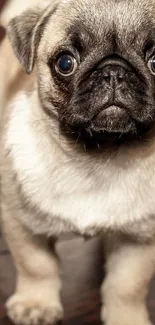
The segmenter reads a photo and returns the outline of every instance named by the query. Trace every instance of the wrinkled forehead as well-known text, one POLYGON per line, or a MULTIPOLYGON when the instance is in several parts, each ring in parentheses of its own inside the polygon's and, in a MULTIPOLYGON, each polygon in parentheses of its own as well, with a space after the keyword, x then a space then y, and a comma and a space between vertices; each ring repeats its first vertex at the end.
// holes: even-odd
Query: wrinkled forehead
POLYGON ((155 0, 62 0, 58 8, 53 16, 51 16, 45 30, 43 41, 41 47, 49 53, 53 47, 58 45, 63 40, 72 35, 77 35, 87 41, 87 38, 91 38, 97 42, 103 42, 112 36, 117 36, 117 39, 124 43, 128 44, 137 38, 140 45, 153 30, 155 38, 155 0))
MULTIPOLYGON (((92 3, 90 6, 89 0, 87 0, 89 10, 83 11, 83 15, 87 16, 88 21, 91 26, 95 26, 102 29, 102 25, 105 30, 115 28, 119 32, 125 30, 129 32, 129 33, 134 30, 137 31, 139 28, 144 27, 147 23, 149 21, 155 20, 155 2, 151 0, 103 0, 91 1, 92 3)), ((81 13, 82 16, 82 10, 81 13)))

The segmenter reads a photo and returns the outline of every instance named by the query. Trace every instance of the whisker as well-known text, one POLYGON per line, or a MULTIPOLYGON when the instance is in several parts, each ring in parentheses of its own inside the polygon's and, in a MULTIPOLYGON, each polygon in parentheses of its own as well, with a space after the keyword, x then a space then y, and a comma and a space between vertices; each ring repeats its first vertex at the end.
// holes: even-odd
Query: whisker
POLYGON ((97 146, 101 152, 102 151, 103 151, 98 142, 96 140, 97 146))
POLYGON ((74 144, 74 148, 76 146, 78 142, 81 135, 81 132, 78 132, 78 135, 76 140, 74 144))

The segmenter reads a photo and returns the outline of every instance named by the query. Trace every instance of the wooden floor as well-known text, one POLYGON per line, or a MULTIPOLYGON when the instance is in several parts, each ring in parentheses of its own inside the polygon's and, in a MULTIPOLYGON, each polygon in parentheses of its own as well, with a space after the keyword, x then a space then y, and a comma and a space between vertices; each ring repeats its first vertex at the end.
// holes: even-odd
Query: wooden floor
MULTIPOLYGON (((62 270, 63 289, 62 298, 65 309, 65 318, 62 324, 65 325, 100 325, 100 299, 99 290, 101 282, 103 278, 103 261, 104 259, 102 250, 102 246, 98 238, 94 238, 93 240, 86 241, 81 238, 73 238, 60 241, 57 246, 58 253, 59 253, 62 270)), ((13 291, 15 284, 15 271, 12 259, 8 249, 0 232, 0 325, 11 325, 11 322, 7 319, 4 304, 6 300, 13 291)), ((148 306, 151 318, 155 325, 155 277, 150 286, 150 293, 148 299, 148 306)), ((0 27, 0 39, 2 38, 3 32, 0 27)), ((0 0, 0 9, 4 1, 0 0)))

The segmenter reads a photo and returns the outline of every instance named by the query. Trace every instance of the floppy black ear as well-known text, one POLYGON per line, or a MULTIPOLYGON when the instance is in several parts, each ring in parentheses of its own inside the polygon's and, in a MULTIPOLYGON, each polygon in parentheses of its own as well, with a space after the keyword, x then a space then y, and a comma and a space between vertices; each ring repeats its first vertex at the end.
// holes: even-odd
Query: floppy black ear
POLYGON ((40 9, 33 10, 29 9, 27 11, 11 20, 8 26, 8 36, 12 45, 15 54, 25 69, 27 73, 31 73, 33 69, 37 53, 37 49, 44 29, 44 27, 53 11, 54 10, 48 10, 44 11, 40 9))

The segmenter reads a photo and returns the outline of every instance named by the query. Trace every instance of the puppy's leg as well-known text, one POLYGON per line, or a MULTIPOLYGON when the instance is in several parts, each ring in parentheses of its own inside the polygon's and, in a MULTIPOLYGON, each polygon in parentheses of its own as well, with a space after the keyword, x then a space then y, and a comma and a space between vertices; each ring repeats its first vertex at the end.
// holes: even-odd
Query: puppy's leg
POLYGON ((101 290, 103 306, 102 308, 101 315, 102 321, 104 321, 106 325, 151 325, 146 307, 146 297, 148 290, 148 286, 154 272, 155 262, 155 246, 132 244, 127 243, 123 244, 119 243, 117 247, 114 245, 107 257, 107 276, 102 286, 101 290))
POLYGON ((22 325, 39 325, 54 324, 62 318, 63 312, 60 300, 60 291, 61 285, 59 275, 58 262, 54 250, 51 253, 46 241, 42 238, 35 237, 20 225, 11 220, 11 226, 9 220, 4 226, 7 238, 17 269, 17 280, 16 291, 12 297, 8 300, 6 305, 9 317, 17 324, 22 325))

